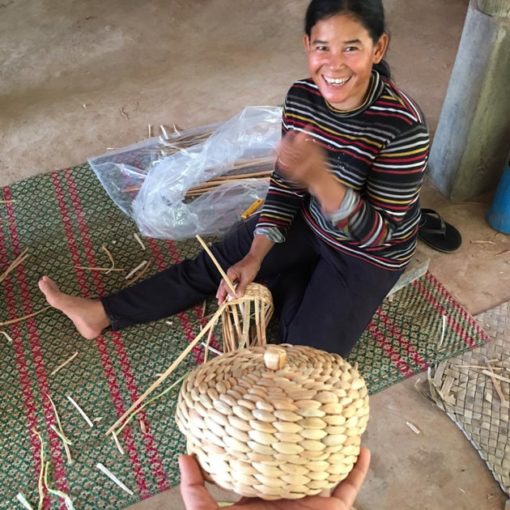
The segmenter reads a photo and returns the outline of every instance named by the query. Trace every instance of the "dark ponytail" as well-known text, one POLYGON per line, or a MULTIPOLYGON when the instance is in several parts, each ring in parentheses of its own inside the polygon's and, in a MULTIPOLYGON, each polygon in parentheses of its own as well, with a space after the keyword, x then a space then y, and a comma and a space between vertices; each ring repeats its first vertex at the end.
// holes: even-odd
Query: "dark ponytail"
MULTIPOLYGON (((381 36, 386 32, 384 8, 381 0, 312 0, 307 9, 305 17, 305 33, 309 36, 314 25, 320 21, 340 14, 344 14, 352 17, 358 21, 368 32, 375 45, 378 42, 381 36)), ((383 77, 391 78, 391 71, 389 65, 383 60, 373 66, 383 77)))

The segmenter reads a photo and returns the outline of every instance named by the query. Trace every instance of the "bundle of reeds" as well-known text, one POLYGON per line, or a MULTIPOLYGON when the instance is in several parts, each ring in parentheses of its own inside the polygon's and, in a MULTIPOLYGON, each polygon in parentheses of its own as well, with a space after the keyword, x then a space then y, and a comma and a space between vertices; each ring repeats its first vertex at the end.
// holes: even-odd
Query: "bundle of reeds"
MULTIPOLYGON (((226 184, 239 184, 244 179, 258 179, 268 181, 273 169, 274 160, 273 156, 259 158, 253 157, 235 161, 230 168, 217 170, 213 168, 206 169, 204 173, 217 176, 191 187, 186 193, 185 198, 189 200, 200 196, 213 190, 217 187, 226 184)), ((174 132, 169 135, 166 129, 161 125, 162 135, 159 139, 159 143, 152 146, 136 149, 144 154, 151 153, 158 155, 160 159, 168 157, 180 151, 184 151, 191 147, 198 145, 206 141, 214 133, 214 126, 208 127, 190 132, 182 133, 174 125, 174 132)), ((124 187, 123 192, 130 193, 136 193, 141 189, 140 185, 124 187)))

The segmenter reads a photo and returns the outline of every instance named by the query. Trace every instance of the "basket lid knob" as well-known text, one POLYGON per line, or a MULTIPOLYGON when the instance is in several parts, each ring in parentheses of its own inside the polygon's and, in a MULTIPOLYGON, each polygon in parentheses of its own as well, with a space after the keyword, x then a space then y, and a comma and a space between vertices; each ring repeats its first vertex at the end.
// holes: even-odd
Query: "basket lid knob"
POLYGON ((273 346, 269 346, 264 353, 264 363, 267 369, 276 371, 284 368, 287 362, 287 354, 284 348, 273 346))

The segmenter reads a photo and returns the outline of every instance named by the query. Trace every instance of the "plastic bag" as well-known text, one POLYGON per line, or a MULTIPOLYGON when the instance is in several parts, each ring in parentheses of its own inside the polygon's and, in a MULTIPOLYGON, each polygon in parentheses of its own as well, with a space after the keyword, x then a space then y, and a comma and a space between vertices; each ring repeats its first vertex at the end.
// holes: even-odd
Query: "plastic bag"
POLYGON ((263 173, 268 174, 274 164, 275 152, 281 136, 281 107, 249 107, 225 123, 206 126, 173 134, 167 140, 154 138, 127 148, 88 160, 109 195, 122 210, 133 218, 142 234, 150 237, 174 239, 184 239, 199 234, 223 234, 239 220, 242 212, 256 200, 265 198, 269 179, 258 177, 263 173), (194 194, 203 187, 206 182, 206 191, 199 195, 194 194))

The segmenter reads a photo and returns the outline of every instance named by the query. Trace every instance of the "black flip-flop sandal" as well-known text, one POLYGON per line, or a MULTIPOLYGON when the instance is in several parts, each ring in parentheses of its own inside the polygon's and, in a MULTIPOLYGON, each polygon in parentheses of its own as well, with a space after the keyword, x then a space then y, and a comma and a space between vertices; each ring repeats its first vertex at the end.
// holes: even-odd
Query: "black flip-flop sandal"
POLYGON ((438 213, 431 209, 422 208, 418 234, 418 238, 433 249, 445 253, 450 253, 458 249, 462 242, 462 238, 460 232, 452 225, 444 221, 438 213))

